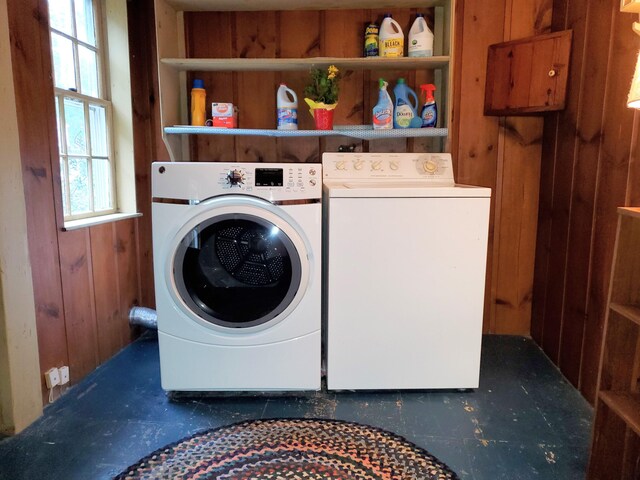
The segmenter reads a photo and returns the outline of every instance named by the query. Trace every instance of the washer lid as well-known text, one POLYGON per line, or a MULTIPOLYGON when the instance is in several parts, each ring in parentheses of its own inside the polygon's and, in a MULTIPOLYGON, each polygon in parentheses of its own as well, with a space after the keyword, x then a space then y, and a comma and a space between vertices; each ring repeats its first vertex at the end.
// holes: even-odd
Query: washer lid
POLYGON ((457 184, 453 186, 436 186, 432 183, 416 181, 391 181, 387 180, 378 182, 372 181, 338 181, 324 180, 324 191, 326 196, 332 198, 396 198, 400 197, 419 198, 489 198, 491 194, 491 188, 457 184))

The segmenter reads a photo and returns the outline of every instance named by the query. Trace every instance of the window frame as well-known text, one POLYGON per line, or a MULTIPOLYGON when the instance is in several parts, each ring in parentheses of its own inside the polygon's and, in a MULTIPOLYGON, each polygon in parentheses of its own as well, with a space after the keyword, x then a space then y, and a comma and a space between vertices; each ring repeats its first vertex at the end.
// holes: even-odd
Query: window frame
MULTIPOLYGON (((70 0, 73 36, 54 28, 49 20, 49 31, 50 39, 55 34, 72 42, 76 89, 66 89, 55 86, 55 68, 52 68, 54 89, 54 97, 57 127, 59 167, 61 184, 60 189, 62 200, 64 223, 86 219, 91 219, 114 214, 119 211, 118 206, 116 160, 114 144, 114 124, 109 85, 109 56, 105 20, 101 0, 91 0, 95 40, 95 46, 80 40, 77 36, 78 32, 75 8, 75 0, 70 0), (65 97, 81 102, 83 106, 86 154, 69 154, 67 147, 64 102, 65 97), (87 185, 89 192, 90 211, 73 214, 71 207, 69 172, 69 158, 82 158, 87 160, 87 185), (94 160, 106 160, 109 164, 111 208, 102 210, 95 210, 95 195, 93 181, 94 160), (80 46, 91 50, 96 56, 98 92, 99 97, 95 97, 77 92, 78 88, 82 89, 79 50, 80 46), (90 119, 89 112, 91 104, 105 108, 106 156, 94 156, 92 150, 90 119)), ((53 48, 51 48, 52 62, 53 64, 53 48)))

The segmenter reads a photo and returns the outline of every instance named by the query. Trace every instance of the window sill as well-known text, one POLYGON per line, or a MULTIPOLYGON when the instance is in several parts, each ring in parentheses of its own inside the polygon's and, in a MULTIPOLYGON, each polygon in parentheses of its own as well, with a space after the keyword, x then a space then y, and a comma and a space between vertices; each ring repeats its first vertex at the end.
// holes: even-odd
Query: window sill
POLYGON ((132 212, 134 213, 119 213, 104 215, 96 217, 87 218, 65 222, 62 231, 69 231, 116 221, 139 217, 141 217, 143 213, 132 212))

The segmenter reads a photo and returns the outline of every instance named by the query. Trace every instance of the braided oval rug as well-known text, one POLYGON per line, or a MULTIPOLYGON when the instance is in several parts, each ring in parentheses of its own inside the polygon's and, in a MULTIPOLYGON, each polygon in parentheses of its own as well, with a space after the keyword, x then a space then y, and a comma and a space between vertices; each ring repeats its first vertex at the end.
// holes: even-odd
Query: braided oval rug
POLYGON ((293 479, 316 480, 322 479, 341 480, 447 480, 459 479, 455 473, 429 453, 399 436, 381 429, 344 421, 312 419, 271 419, 247 421, 198 433, 154 452, 128 468, 117 476, 116 480, 182 479, 195 480, 288 480, 293 479))

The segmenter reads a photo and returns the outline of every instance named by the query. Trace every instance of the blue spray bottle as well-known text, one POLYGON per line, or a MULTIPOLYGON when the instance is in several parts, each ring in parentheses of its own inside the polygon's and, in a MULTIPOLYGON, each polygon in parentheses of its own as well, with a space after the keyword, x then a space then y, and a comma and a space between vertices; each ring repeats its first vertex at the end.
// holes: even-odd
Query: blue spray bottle
POLYGON ((381 78, 379 80, 379 93, 378 102, 374 107, 372 113, 372 123, 374 129, 389 129, 393 128, 393 102, 390 97, 387 90, 388 83, 381 78))
POLYGON ((425 95, 425 102, 421 112, 422 124, 422 128, 435 128, 437 124, 437 105, 433 93, 436 89, 435 85, 431 84, 420 85, 421 90, 425 95))

